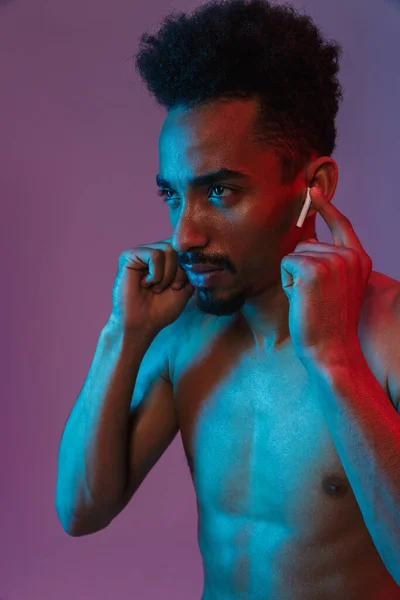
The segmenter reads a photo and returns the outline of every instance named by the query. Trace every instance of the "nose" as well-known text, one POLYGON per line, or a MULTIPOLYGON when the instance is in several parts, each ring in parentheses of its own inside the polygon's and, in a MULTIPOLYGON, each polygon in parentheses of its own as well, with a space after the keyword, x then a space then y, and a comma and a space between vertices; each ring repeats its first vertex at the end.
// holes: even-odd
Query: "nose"
POLYGON ((189 253, 192 248, 203 248, 208 245, 209 240, 204 228, 203 224, 199 224, 187 214, 182 213, 180 218, 175 225, 171 239, 171 244, 173 248, 178 254, 189 253))

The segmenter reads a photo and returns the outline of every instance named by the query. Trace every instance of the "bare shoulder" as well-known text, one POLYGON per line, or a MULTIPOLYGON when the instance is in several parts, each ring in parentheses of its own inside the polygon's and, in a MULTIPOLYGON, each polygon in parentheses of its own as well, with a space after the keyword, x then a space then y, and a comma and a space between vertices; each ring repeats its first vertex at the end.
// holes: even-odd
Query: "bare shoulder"
MULTIPOLYGON (((372 271, 369 280, 366 291, 363 312, 363 317, 379 316, 382 320, 393 317, 394 313, 398 310, 400 297, 400 282, 384 274, 377 271, 372 271)), ((379 319, 377 324, 379 327, 379 319)))
POLYGON ((360 316, 359 329, 359 337, 363 353, 371 369, 393 403, 394 400, 393 386, 390 380, 391 376, 398 367, 398 351, 400 335, 400 282, 380 272, 372 270, 365 295, 363 308, 360 316))
POLYGON ((164 347, 166 363, 166 369, 163 376, 169 383, 172 383, 171 378, 171 369, 174 364, 177 353, 185 344, 189 336, 193 334, 195 326, 202 314, 197 308, 194 294, 188 302, 179 317, 171 324, 159 333, 160 338, 158 344, 164 347))

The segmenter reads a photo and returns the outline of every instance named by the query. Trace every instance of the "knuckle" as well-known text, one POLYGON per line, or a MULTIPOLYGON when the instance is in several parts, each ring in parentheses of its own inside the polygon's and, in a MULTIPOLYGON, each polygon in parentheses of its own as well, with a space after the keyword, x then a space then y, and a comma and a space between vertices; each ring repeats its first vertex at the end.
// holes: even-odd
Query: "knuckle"
POLYGON ((325 263, 318 261, 313 264, 313 268, 314 274, 318 277, 322 278, 324 277, 328 277, 330 273, 329 267, 325 263))
POLYGON ((130 259, 129 255, 125 252, 121 254, 120 255, 118 259, 118 268, 120 269, 124 267, 129 261, 130 259))
POLYGON ((366 253, 364 259, 365 263, 368 267, 372 268, 373 264, 373 261, 371 257, 366 253))
POLYGON ((127 261, 132 260, 137 253, 138 253, 139 247, 137 247, 133 248, 127 249, 122 252, 119 257, 119 263, 124 263, 127 261))
POLYGON ((129 256, 130 252, 129 250, 125 250, 119 255, 119 259, 118 259, 121 263, 121 261, 125 261, 129 256))
POLYGON ((152 256, 154 260, 159 260, 157 261, 163 260, 164 255, 164 251, 158 248, 153 248, 152 251, 152 256))

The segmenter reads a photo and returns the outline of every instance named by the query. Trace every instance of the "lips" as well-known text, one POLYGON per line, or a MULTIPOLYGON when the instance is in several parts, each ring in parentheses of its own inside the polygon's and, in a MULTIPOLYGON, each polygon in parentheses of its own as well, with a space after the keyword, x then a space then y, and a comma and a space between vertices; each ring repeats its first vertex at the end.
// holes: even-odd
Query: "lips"
POLYGON ((201 273, 215 271, 222 270, 222 268, 220 268, 210 265, 197 265, 193 266, 188 266, 184 267, 185 270, 190 272, 197 273, 201 273))
POLYGON ((203 272, 195 272, 191 270, 187 270, 187 276, 191 284, 195 287, 208 287, 218 285, 224 277, 226 273, 225 269, 217 268, 212 268, 214 269, 209 271, 203 272))

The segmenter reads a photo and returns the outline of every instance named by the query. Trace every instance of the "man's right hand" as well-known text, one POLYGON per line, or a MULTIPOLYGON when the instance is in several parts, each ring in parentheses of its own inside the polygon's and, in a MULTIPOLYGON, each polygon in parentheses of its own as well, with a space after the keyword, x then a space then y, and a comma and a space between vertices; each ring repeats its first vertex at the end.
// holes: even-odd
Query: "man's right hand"
POLYGON ((190 283, 184 270, 178 265, 177 254, 173 249, 169 238, 156 243, 143 244, 123 252, 119 258, 119 266, 112 293, 113 308, 109 320, 119 326, 122 331, 148 331, 152 333, 157 333, 162 329, 176 320, 183 311, 187 303, 193 294, 195 289, 190 283), (176 290, 171 287, 176 284, 182 284, 182 289, 176 290), (157 285, 161 287, 162 292, 156 293, 154 289, 157 285))

